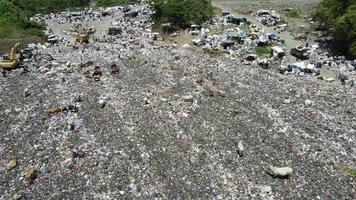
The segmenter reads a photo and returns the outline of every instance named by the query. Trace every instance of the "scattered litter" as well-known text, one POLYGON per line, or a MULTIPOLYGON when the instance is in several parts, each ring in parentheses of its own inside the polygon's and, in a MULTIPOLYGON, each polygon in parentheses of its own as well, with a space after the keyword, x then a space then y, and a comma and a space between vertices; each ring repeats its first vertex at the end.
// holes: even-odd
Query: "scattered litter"
POLYGON ((275 177, 281 177, 281 178, 290 176, 293 173, 293 169, 289 167, 277 167, 271 166, 269 167, 271 175, 275 177))
POLYGON ((13 160, 10 160, 8 164, 6 166, 6 170, 10 171, 10 170, 14 169, 17 165, 17 160, 15 159, 11 159, 13 160))
POLYGON ((244 152, 244 147, 242 141, 239 141, 238 146, 238 154, 241 158, 243 156, 244 152))

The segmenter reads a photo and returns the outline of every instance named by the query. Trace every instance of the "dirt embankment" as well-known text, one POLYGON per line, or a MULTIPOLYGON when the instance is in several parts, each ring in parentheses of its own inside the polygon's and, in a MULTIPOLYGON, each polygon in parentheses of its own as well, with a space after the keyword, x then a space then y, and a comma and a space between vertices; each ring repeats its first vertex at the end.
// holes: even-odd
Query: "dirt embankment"
POLYGON ((20 43, 22 46, 23 47, 27 46, 27 44, 34 43, 42 43, 43 41, 43 39, 39 37, 35 36, 28 36, 30 37, 20 38, 12 38, 0 39, 0 54, 7 53, 16 42, 20 42, 20 43))

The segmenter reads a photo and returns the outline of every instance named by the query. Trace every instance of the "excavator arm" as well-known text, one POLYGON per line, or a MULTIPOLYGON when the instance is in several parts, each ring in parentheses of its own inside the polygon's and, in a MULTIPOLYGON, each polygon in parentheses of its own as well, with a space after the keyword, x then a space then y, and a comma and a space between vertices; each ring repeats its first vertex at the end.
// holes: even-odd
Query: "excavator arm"
POLYGON ((14 46, 13 48, 12 46, 10 53, 9 58, 12 60, 16 59, 16 54, 18 49, 20 45, 21 44, 17 42, 14 46))

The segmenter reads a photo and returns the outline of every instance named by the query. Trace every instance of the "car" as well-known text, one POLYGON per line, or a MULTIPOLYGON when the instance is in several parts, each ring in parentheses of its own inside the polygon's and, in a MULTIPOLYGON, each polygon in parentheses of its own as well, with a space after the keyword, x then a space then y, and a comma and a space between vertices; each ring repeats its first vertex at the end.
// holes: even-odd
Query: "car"
POLYGON ((308 49, 304 47, 295 47, 297 48, 292 48, 290 52, 291 55, 297 58, 302 60, 306 60, 309 59, 309 52, 307 51, 308 49))
POLYGON ((230 24, 231 23, 239 25, 242 23, 246 24, 250 24, 250 22, 244 17, 230 16, 229 15, 227 20, 230 24))
POLYGON ((48 35, 47 42, 53 44, 58 43, 59 39, 58 37, 54 35, 50 35, 49 37, 48 35))

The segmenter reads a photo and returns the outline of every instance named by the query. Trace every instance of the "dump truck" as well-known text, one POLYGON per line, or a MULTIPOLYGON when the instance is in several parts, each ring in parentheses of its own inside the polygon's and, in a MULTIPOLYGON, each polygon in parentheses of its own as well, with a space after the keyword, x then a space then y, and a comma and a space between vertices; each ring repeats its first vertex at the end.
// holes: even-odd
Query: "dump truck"
POLYGON ((134 10, 136 11, 132 11, 125 13, 124 12, 124 17, 134 18, 138 16, 139 15, 138 11, 134 10))
POLYGON ((18 49, 20 45, 20 43, 16 43, 11 49, 9 54, 7 54, 3 55, 0 59, 0 68, 7 69, 12 69, 18 66, 19 62, 19 55, 17 53, 18 49))
POLYGON ((235 24, 240 25, 241 23, 248 24, 248 25, 252 23, 248 21, 247 18, 243 17, 232 16, 228 16, 227 20, 230 24, 231 23, 235 24))
POLYGON ((76 41, 82 43, 89 43, 89 41, 90 35, 95 33, 95 31, 96 31, 94 26, 88 27, 89 26, 84 27, 83 25, 79 24, 78 24, 73 27, 73 32, 76 32, 76 41))

